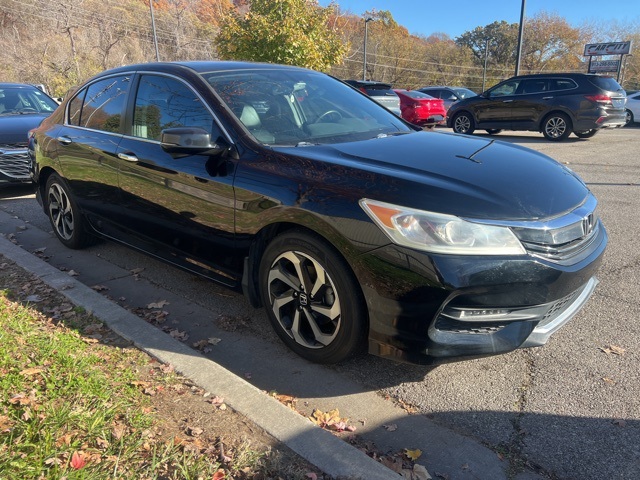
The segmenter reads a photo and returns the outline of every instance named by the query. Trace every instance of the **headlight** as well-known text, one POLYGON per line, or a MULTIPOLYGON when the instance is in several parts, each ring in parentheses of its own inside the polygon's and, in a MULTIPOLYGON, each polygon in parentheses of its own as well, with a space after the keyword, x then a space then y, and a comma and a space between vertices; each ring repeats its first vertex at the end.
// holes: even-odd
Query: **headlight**
POLYGON ((412 209, 404 207, 363 198, 359 203, 364 210, 395 244, 435 253, 466 255, 518 255, 526 253, 523 246, 511 230, 505 227, 475 223, 450 215, 412 209))

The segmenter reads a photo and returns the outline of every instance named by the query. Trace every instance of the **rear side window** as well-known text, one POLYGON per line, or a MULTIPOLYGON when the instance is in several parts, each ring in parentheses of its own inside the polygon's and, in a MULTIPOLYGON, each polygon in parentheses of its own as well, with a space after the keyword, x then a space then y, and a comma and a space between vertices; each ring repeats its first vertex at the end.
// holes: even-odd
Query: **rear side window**
POLYGON ((122 121, 122 114, 130 84, 130 79, 127 75, 117 77, 110 77, 96 82, 81 91, 69 104, 69 123, 82 127, 109 132, 119 133, 122 121))
POLYGON ((592 76, 588 78, 593 84, 602 89, 607 91, 616 92, 623 88, 618 84, 616 80, 610 77, 600 76, 592 76))
POLYGON ((551 90, 567 90, 572 89, 577 87, 576 83, 570 79, 551 79, 551 90))

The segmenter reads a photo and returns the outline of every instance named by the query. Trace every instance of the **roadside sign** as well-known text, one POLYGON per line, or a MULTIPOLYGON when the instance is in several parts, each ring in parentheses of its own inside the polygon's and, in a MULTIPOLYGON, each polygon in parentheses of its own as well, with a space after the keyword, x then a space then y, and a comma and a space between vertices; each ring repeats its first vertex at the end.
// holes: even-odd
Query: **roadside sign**
POLYGON ((613 72, 617 72, 619 68, 620 64, 620 60, 606 60, 604 61, 591 61, 589 68, 589 73, 613 72))
POLYGON ((617 55, 629 54, 631 50, 631 41, 627 41, 625 42, 615 42, 601 43, 589 44, 585 45, 584 56, 617 55))

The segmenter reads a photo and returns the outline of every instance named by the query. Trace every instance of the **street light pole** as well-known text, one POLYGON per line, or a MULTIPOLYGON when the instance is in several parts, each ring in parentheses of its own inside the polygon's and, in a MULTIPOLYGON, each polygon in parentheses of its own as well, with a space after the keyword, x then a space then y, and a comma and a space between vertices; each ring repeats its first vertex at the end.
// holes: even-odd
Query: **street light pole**
POLYGON ((522 0, 521 12, 520 19, 518 40, 517 53, 515 72, 515 76, 519 75, 522 46, 524 26, 526 0, 522 0))
POLYGON ((374 19, 369 17, 365 19, 365 29, 364 38, 363 59, 363 75, 362 80, 365 81, 366 79, 366 73, 367 53, 367 49, 368 27, 368 22, 372 21, 374 19))
POLYGON ((152 25, 152 30, 155 48, 156 55, 156 59, 159 63, 160 59, 158 45, 156 32, 156 28, 154 14, 153 4, 153 0, 149 0, 150 6, 151 17, 152 25))

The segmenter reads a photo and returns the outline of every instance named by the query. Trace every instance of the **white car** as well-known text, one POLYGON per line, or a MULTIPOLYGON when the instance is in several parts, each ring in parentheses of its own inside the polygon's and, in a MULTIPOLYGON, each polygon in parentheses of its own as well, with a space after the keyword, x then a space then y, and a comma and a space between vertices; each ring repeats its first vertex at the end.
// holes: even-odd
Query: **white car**
POLYGON ((640 92, 636 92, 627 96, 626 111, 626 123, 629 124, 635 122, 640 123, 640 92))

